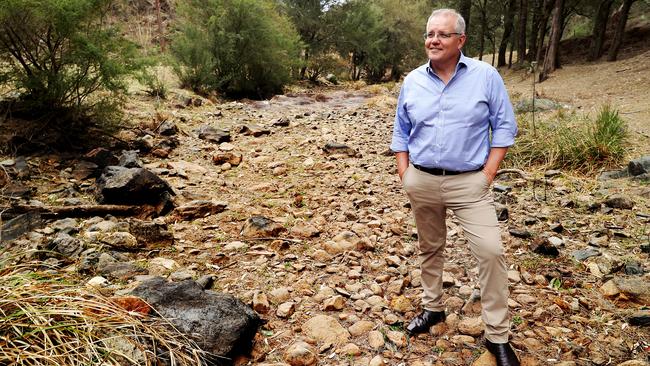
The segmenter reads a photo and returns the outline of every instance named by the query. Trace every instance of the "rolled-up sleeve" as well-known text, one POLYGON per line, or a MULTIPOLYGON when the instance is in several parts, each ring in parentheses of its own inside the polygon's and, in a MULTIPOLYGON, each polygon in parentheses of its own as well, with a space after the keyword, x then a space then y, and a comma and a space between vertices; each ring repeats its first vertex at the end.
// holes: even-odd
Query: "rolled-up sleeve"
POLYGON ((492 134, 491 147, 508 147, 513 145, 518 131, 514 113, 505 85, 501 77, 494 68, 493 71, 488 73, 489 77, 488 84, 490 86, 489 109, 490 113, 489 120, 492 134))
POLYGON ((398 99, 394 123, 393 133, 390 148, 393 152, 404 152, 408 151, 408 141, 412 125, 406 110, 404 85, 402 85, 398 99))

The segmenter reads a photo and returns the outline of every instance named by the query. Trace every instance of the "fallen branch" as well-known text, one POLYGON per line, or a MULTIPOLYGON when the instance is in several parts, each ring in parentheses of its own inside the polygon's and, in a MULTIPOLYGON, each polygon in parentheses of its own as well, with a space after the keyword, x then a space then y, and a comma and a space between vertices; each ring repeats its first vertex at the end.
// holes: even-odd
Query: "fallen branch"
POLYGON ((81 217, 102 216, 108 214, 116 216, 135 216, 141 213, 142 206, 116 205, 89 205, 67 206, 45 206, 23 205, 13 205, 11 206, 0 206, 0 212, 7 216, 15 216, 29 212, 38 213, 44 218, 53 217, 81 217))

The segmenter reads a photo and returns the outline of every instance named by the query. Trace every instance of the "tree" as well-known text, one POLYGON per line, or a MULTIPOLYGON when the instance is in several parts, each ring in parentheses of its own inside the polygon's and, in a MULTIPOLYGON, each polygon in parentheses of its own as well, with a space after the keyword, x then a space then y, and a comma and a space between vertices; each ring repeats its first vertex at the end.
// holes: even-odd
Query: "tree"
POLYGON ((506 65, 506 54, 508 42, 510 38, 513 31, 513 22, 516 6, 516 0, 508 0, 504 5, 504 20, 504 29, 503 34, 499 48, 497 63, 497 67, 501 67, 506 65))
POLYGON ((140 67, 134 46, 123 38, 118 31, 105 22, 111 0, 3 0, 0 4, 0 62, 5 63, 0 69, 0 80, 8 86, 22 92, 22 105, 32 113, 46 113, 65 123, 76 121, 87 118, 109 117, 118 111, 122 96, 126 89, 125 77, 137 71, 140 67))
POLYGON ((562 30, 563 18, 562 20, 564 5, 564 0, 555 0, 555 5, 554 5, 552 22, 549 43, 546 52, 542 69, 542 71, 539 76, 539 81, 541 82, 547 79, 549 74, 559 67, 558 59, 559 45, 562 34, 562 30))
POLYGON ((300 43, 299 37, 288 18, 279 13, 273 0, 189 0, 183 4, 179 3, 180 30, 174 39, 171 49, 179 64, 176 70, 184 84, 198 91, 206 91, 215 90, 234 97, 264 98, 282 91, 283 86, 291 80, 292 71, 297 69, 299 59, 300 43))
POLYGON ((528 0, 520 0, 519 9, 519 21, 517 29, 518 31, 517 54, 517 64, 521 65, 524 61, 526 56, 526 37, 528 6, 528 0))
POLYGON ((598 7, 594 21, 592 32, 592 37, 590 51, 588 57, 589 62, 598 59, 602 55, 602 51, 606 29, 611 7, 615 0, 602 0, 598 3, 598 7))
MULTIPOLYGON (((459 12, 465 21, 466 28, 465 33, 469 35, 470 30, 471 10, 472 0, 459 0, 457 5, 459 12)), ((468 36, 466 43, 463 49, 466 56, 471 56, 471 50, 473 45, 473 41, 468 36)))
POLYGON ((632 5, 636 0, 624 0, 619 11, 620 16, 616 28, 612 43, 610 47, 607 60, 611 62, 612 61, 616 61, 620 47, 621 46, 630 9, 632 5))
POLYGON ((318 65, 318 60, 322 59, 322 54, 328 52, 331 44, 333 40, 331 39, 333 24, 327 22, 333 18, 327 17, 325 11, 333 4, 334 0, 283 0, 282 3, 287 14, 291 19, 299 34, 303 44, 302 56, 303 58, 303 64, 300 70, 300 77, 304 79, 309 68, 311 69, 309 73, 312 78, 317 78, 320 73, 320 65, 318 65))

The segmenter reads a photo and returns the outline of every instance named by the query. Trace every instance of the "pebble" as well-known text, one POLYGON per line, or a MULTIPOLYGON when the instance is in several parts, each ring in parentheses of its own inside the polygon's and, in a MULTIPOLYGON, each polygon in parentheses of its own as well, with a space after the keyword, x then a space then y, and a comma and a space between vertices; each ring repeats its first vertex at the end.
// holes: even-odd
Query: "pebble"
POLYGON ((317 352, 312 346, 305 342, 299 341, 289 346, 284 354, 284 359, 289 365, 294 366, 302 366, 315 365, 317 362, 317 352))
POLYGON ((326 311, 342 310, 345 306, 345 302, 346 302, 344 297, 340 295, 336 295, 325 300, 323 304, 323 310, 326 311))
POLYGON ((295 303, 293 302, 286 302, 279 305, 276 312, 276 315, 281 318, 289 318, 295 311, 295 303))
POLYGON ((475 317, 473 318, 466 318, 461 320, 458 324, 458 331, 462 334, 468 335, 476 337, 481 335, 483 332, 484 326, 483 322, 480 317, 475 317))
POLYGON ((371 348, 375 349, 379 349, 383 347, 385 343, 384 337, 382 333, 378 331, 374 330, 368 333, 368 343, 371 348))
POLYGON ((369 366, 381 366, 385 365, 385 363, 384 359, 381 355, 377 355, 371 359, 368 365, 369 366))
POLYGON ((407 343, 407 338, 404 332, 400 331, 396 331, 390 330, 386 332, 386 335, 389 341, 399 348, 400 347, 404 347, 407 343))
POLYGON ((350 336, 349 332, 344 328, 341 325, 335 318, 325 315, 317 315, 305 322, 302 326, 302 331, 306 336, 314 339, 319 342, 326 343, 328 342, 334 344, 342 344, 347 342, 350 336))
POLYGON ((253 309, 257 312, 261 314, 263 314, 267 313, 270 309, 270 305, 268 300, 267 295, 261 292, 255 292, 253 296, 253 300, 252 301, 253 305, 253 309))
POLYGON ((341 352, 345 355, 354 356, 358 356, 362 353, 360 349, 356 344, 352 343, 348 343, 341 348, 341 352))
POLYGON ((358 321, 348 328, 349 333, 353 336, 356 337, 356 336, 360 336, 369 332, 374 328, 374 323, 370 321, 363 320, 359 320, 361 321, 358 321))

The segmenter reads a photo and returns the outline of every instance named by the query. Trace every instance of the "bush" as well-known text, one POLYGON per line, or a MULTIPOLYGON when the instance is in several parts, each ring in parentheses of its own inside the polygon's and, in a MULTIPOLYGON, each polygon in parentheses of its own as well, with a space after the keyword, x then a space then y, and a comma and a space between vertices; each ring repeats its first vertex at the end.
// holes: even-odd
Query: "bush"
POLYGON ((176 69, 182 84, 197 91, 217 90, 229 96, 263 98, 282 91, 283 86, 291 80, 292 72, 298 67, 300 47, 299 38, 295 30, 287 18, 279 14, 272 0, 193 0, 179 5, 180 20, 178 33, 173 41, 171 49, 179 64, 176 69))
POLYGON ((111 0, 3 0, 0 4, 0 61, 6 65, 0 69, 0 81, 22 92, 21 104, 29 111, 37 114, 46 113, 63 117, 62 121, 78 120, 82 118, 113 118, 120 105, 125 88, 124 77, 139 68, 135 54, 135 48, 120 35, 117 30, 105 23, 111 0))
POLYGON ((606 105, 601 108, 597 117, 592 120, 587 117, 568 114, 561 110, 556 114, 555 119, 538 121, 534 132, 529 120, 524 115, 520 115, 520 134, 506 159, 508 165, 519 167, 528 167, 540 164, 543 168, 566 169, 572 169, 585 173, 589 173, 599 169, 619 165, 626 153, 625 146, 627 135, 626 122, 620 118, 617 110, 606 105))

